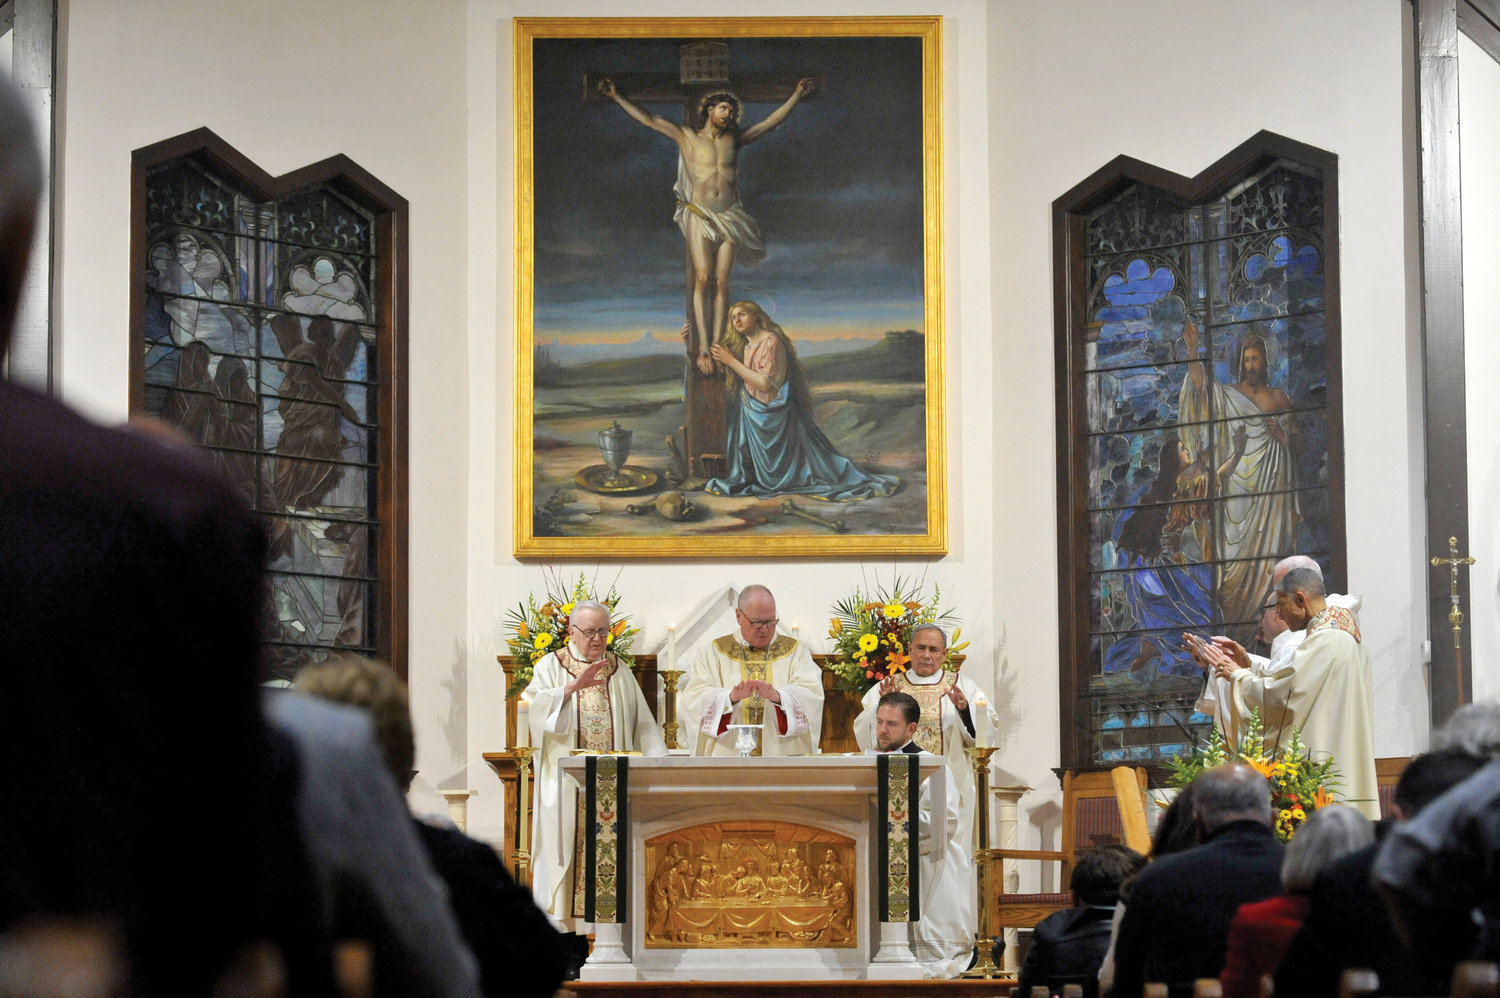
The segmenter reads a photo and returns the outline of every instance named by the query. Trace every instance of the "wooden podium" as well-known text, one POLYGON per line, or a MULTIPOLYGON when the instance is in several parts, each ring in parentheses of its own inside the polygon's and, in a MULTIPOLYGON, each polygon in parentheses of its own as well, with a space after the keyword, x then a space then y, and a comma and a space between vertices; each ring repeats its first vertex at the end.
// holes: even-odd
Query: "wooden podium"
MULTIPOLYGON (((914 979, 922 977, 908 944, 909 922, 880 920, 881 881, 890 872, 877 847, 887 814, 877 811, 880 792, 876 756, 825 756, 779 758, 630 757, 623 787, 625 822, 618 832, 618 856, 624 875, 615 922, 595 921, 595 949, 582 973, 583 981, 750 981, 914 979)), ((946 822, 946 774, 941 757, 919 755, 919 779, 928 780, 931 812, 940 824, 946 822)), ((586 790, 587 756, 564 759, 559 779, 572 779, 586 790)), ((952 830, 935 827, 933 841, 945 841, 952 830)), ((588 834, 614 837, 591 822, 588 834)))

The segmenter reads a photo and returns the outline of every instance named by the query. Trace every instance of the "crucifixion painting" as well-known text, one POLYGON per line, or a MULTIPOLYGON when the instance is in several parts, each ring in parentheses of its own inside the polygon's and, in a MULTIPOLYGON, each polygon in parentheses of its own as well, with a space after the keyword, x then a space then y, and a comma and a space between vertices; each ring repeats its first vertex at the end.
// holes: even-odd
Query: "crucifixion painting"
POLYGON ((866 535, 882 550, 932 543, 937 529, 931 503, 929 362, 935 272, 924 157, 936 134, 925 117, 933 77, 925 37, 759 37, 732 27, 720 37, 611 37, 608 19, 588 22, 601 36, 546 37, 542 28, 529 44, 530 119, 518 121, 518 142, 530 148, 530 182, 532 285, 520 288, 518 318, 531 383, 518 396, 532 440, 518 457, 519 481, 532 483, 530 530, 518 519, 518 552, 559 553, 551 538, 588 538, 624 553, 707 553, 689 539, 709 534, 771 554, 810 538, 849 545, 847 534, 866 535), (688 496, 687 504, 654 498, 674 492, 688 496))

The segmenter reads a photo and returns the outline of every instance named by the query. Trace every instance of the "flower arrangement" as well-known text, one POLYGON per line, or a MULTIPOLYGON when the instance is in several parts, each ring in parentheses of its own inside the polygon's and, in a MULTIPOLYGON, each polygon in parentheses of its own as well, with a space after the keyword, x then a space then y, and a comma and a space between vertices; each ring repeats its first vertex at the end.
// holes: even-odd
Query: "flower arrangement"
POLYGON ((1330 789, 1341 782, 1331 757, 1315 763, 1300 737, 1300 730, 1293 728, 1286 747, 1276 752, 1268 752, 1264 744, 1263 729, 1258 710, 1252 710, 1249 725, 1238 746, 1231 751, 1216 726, 1207 747, 1197 746, 1189 757, 1178 756, 1169 761, 1169 785, 1181 789, 1208 769, 1228 763, 1243 762, 1270 780, 1275 833, 1282 841, 1288 840, 1311 812, 1336 801, 1330 789))
POLYGON ((505 626, 516 635, 506 640, 514 661, 512 684, 506 693, 507 699, 519 695, 532 681, 535 662, 568 641, 568 629, 574 604, 581 601, 597 601, 610 608, 612 624, 605 646, 627 667, 634 668, 634 660, 628 651, 639 628, 629 628, 629 618, 616 613, 620 597, 612 584, 606 596, 596 596, 595 586, 581 572, 570 588, 556 572, 546 574, 542 601, 534 594, 528 594, 526 602, 507 612, 505 626))
MULTIPOLYGON (((833 640, 837 657, 827 668, 836 675, 836 687, 862 694, 876 684, 906 669, 910 663, 906 652, 913 628, 918 624, 935 623, 946 628, 958 622, 951 610, 939 611, 940 589, 934 584, 930 597, 923 598, 920 585, 898 577, 889 589, 874 585, 868 596, 859 588, 833 605, 829 636, 833 640)), ((967 642, 959 643, 961 629, 953 629, 943 668, 957 670, 951 656, 967 647, 967 642)))

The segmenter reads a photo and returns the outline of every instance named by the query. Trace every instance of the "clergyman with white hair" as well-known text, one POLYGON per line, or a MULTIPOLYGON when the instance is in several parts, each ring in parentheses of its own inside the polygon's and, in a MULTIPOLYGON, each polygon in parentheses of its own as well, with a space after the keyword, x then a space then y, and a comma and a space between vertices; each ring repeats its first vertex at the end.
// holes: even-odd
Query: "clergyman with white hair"
POLYGON ((581 934, 585 932, 582 884, 576 874, 580 868, 581 842, 576 826, 577 792, 573 786, 559 787, 559 763, 575 749, 598 752, 638 751, 651 757, 668 754, 662 734, 634 675, 607 648, 612 627, 609 608, 598 602, 578 601, 569 616, 567 643, 535 662, 532 680, 522 696, 528 701, 531 744, 536 748, 536 818, 531 849, 533 860, 533 894, 539 906, 562 927, 581 934))
POLYGON ((1259 711, 1267 751, 1285 749, 1295 728, 1316 761, 1331 756, 1343 780, 1342 791, 1345 800, 1373 821, 1380 817, 1373 744, 1373 699, 1370 661, 1355 614, 1328 602, 1320 573, 1306 567, 1289 570, 1276 588, 1277 611, 1290 629, 1307 631, 1290 660, 1273 671, 1257 675, 1243 657, 1243 649, 1233 656, 1216 644, 1199 646, 1210 669, 1228 682, 1233 712, 1242 724, 1247 723, 1253 709, 1259 711))

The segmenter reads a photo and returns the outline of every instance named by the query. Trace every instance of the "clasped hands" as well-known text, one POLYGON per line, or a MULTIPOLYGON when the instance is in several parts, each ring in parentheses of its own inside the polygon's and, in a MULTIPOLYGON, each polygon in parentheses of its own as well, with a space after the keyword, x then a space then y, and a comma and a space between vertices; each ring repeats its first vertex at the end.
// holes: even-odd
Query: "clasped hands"
POLYGON ((1190 633, 1183 633, 1183 643, 1195 662, 1206 672, 1211 670, 1216 677, 1232 680, 1236 672, 1251 669, 1251 661, 1248 652, 1236 641, 1226 636, 1218 635, 1206 640, 1190 633))
POLYGON ((761 680, 744 680, 730 689, 730 699, 732 705, 757 695, 763 699, 773 703, 780 704, 780 695, 771 683, 761 680))

